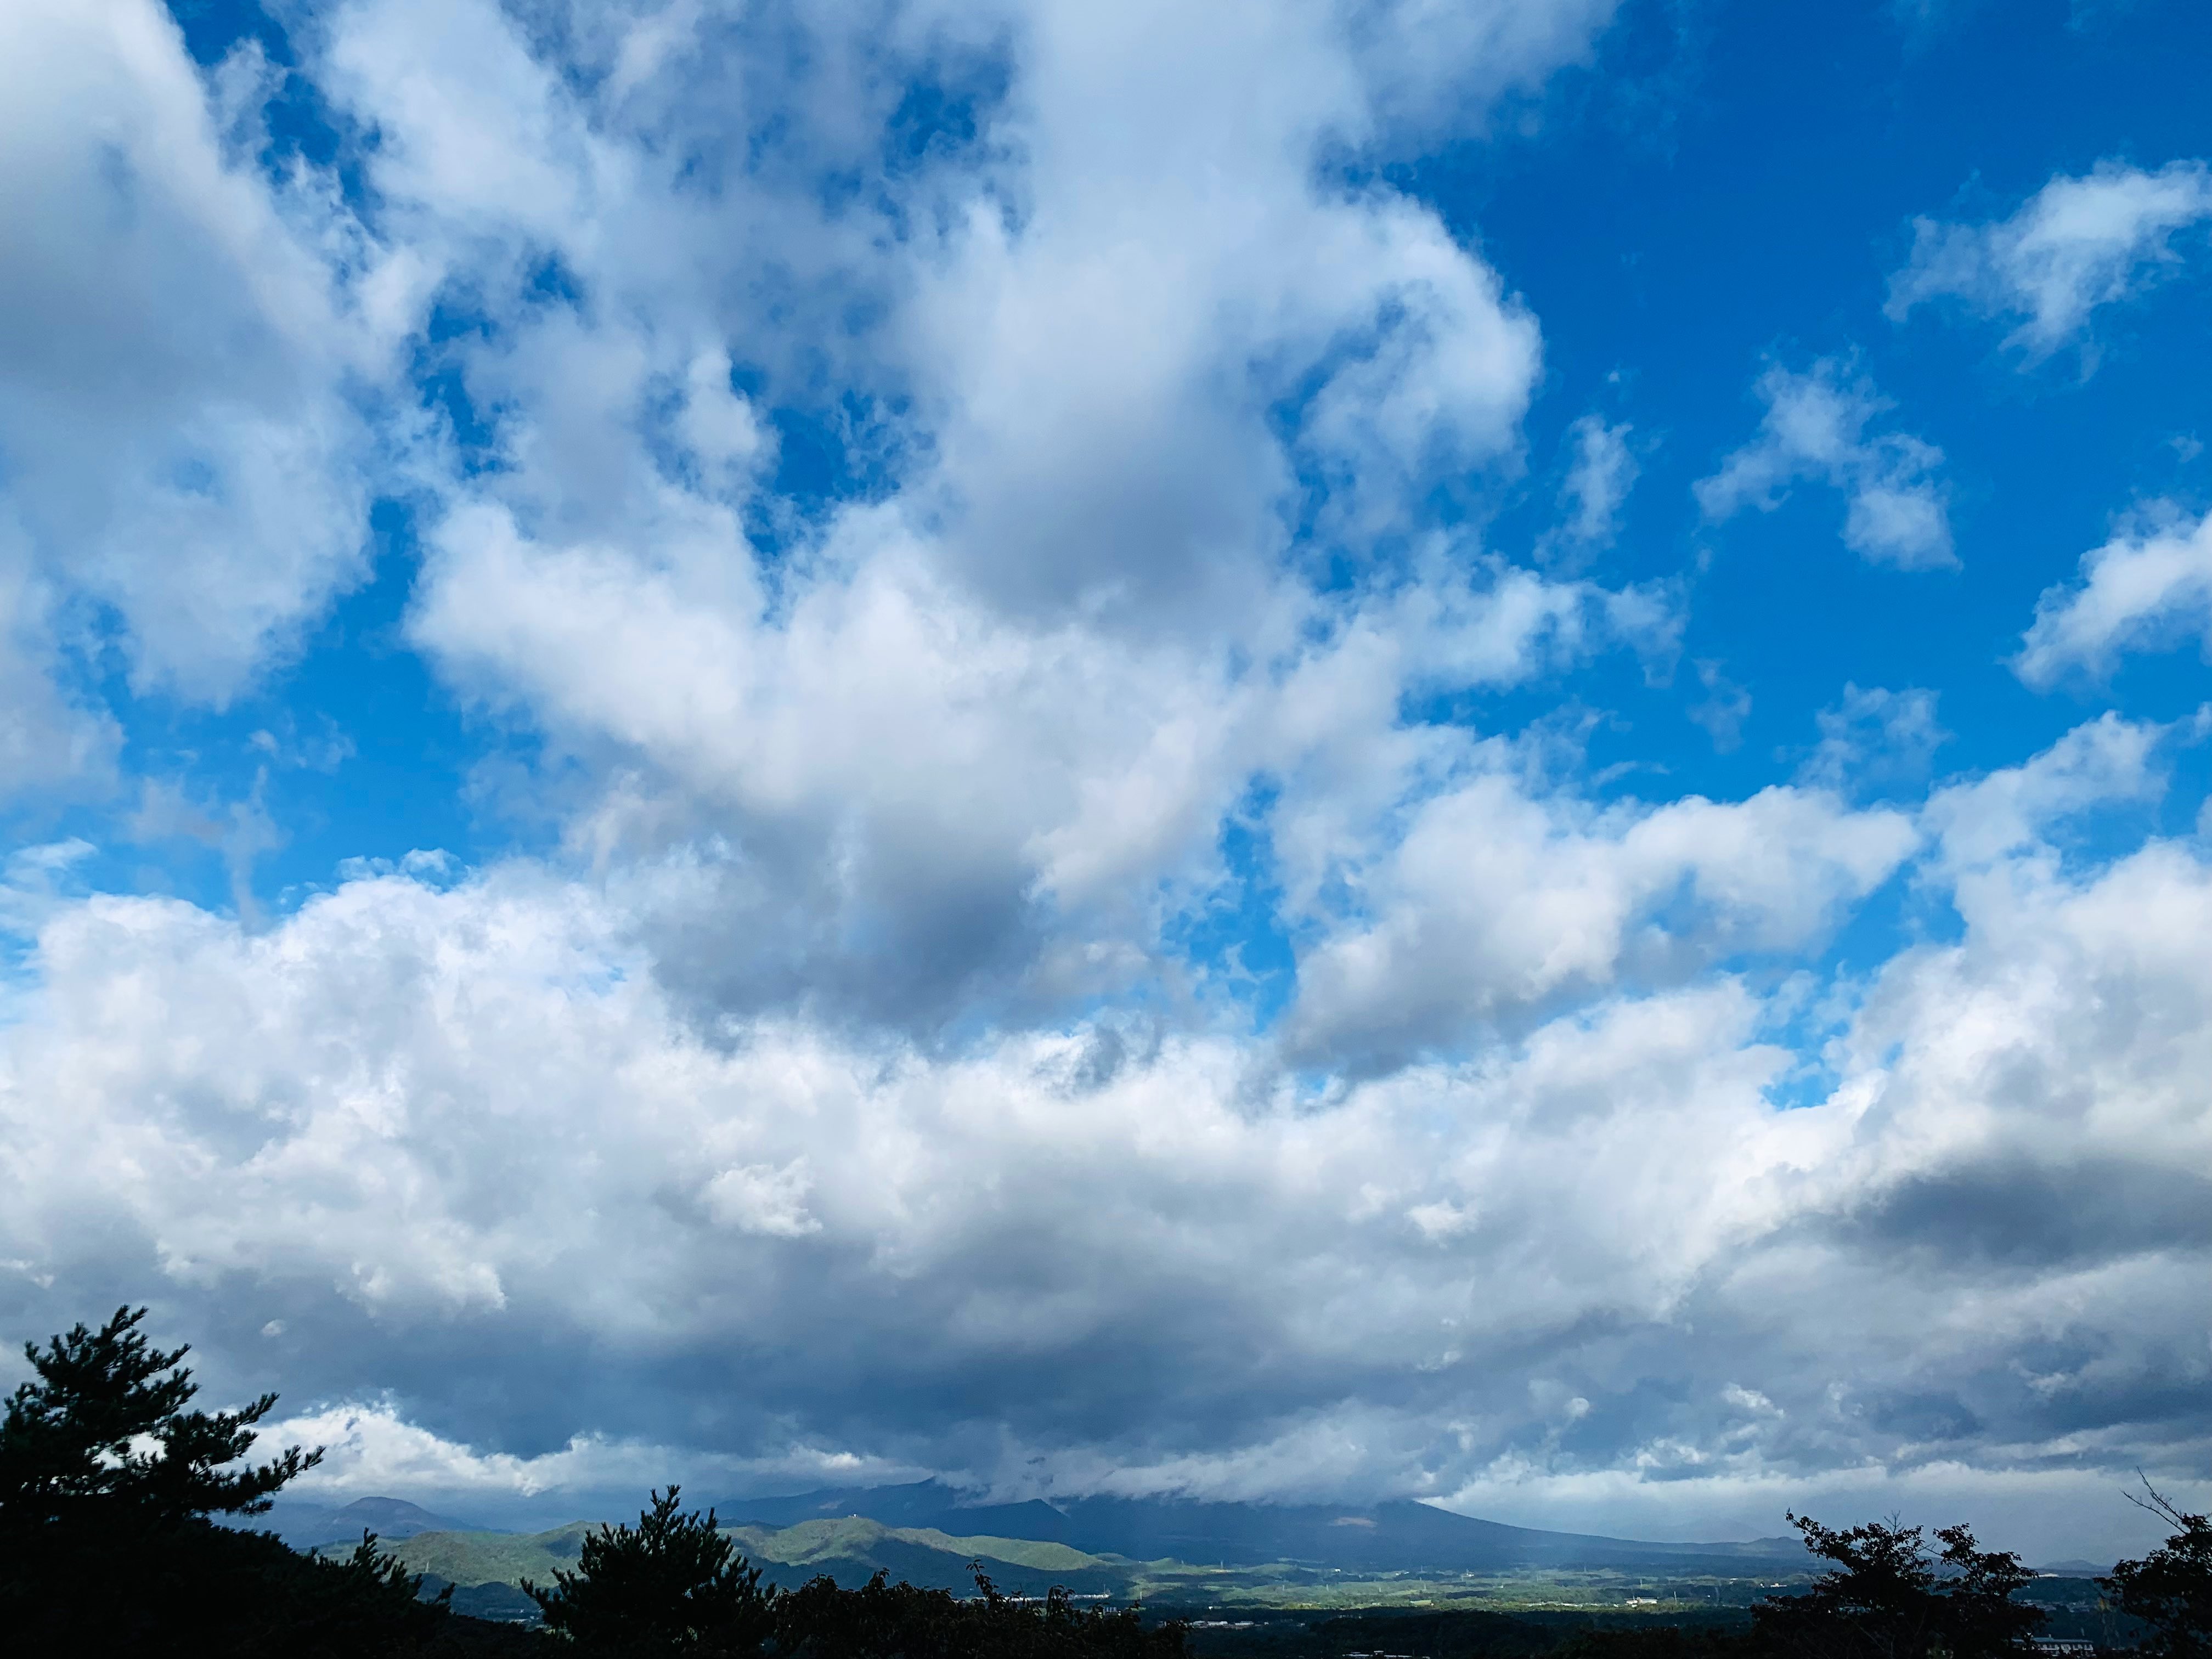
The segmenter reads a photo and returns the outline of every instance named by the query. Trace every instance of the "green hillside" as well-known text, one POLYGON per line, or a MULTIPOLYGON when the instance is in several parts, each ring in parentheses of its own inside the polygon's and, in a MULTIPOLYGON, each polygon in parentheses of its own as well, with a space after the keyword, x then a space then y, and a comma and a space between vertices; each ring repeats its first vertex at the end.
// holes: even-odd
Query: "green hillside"
POLYGON ((574 1567, 582 1539, 597 1523, 576 1522, 542 1533, 526 1534, 486 1532, 438 1532, 421 1534, 386 1547, 412 1571, 425 1573, 462 1586, 494 1583, 516 1584, 525 1578, 550 1584, 555 1570, 574 1567))
POLYGON ((963 1561, 973 1558, 1055 1573, 1086 1573, 1109 1570, 1109 1565, 1100 1558, 1056 1542, 981 1535, 957 1537, 933 1528, 890 1528, 865 1517, 848 1516, 832 1520, 808 1521, 781 1530, 748 1525, 724 1529, 753 1559, 803 1566, 834 1559, 858 1559, 881 1549, 887 1540, 953 1556, 963 1561))
MULTIPOLYGON (((1057 1583, 1079 1593, 1120 1592, 1129 1582, 1127 1567, 1054 1542, 981 1536, 958 1537, 930 1528, 890 1528, 863 1517, 811 1521, 782 1529, 746 1527, 723 1529, 771 1582, 792 1586, 824 1572, 843 1584, 861 1583, 878 1569, 919 1586, 965 1590, 972 1586, 967 1563, 977 1560, 1002 1588, 1018 1594, 1038 1594, 1057 1583)), ((598 1523, 578 1522, 538 1534, 424 1533, 390 1547, 408 1569, 462 1586, 491 1583, 550 1583, 556 1570, 574 1568, 584 1538, 598 1523)))

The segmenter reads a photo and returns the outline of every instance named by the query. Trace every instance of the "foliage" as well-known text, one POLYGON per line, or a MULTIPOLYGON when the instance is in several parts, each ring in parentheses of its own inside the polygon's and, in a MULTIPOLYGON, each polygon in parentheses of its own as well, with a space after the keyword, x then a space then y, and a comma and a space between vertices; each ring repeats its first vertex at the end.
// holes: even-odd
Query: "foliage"
POLYGON ((2016 1603, 2012 1597, 2034 1577, 2011 1552, 1980 1552, 1970 1528, 1961 1525, 1938 1529, 1941 1553, 1929 1551, 1920 1528, 1875 1522, 1838 1531, 1793 1513, 1789 1518, 1815 1554, 1838 1564, 1803 1595, 1771 1600, 1754 1610, 1753 1644, 1788 1653, 1848 1659, 1923 1659, 1936 1654, 1966 1659, 2027 1650, 2029 1638, 2046 1617, 2041 1609, 2016 1603))
POLYGON ((419 1582, 377 1550, 372 1534, 345 1561, 318 1562, 295 1554, 271 1535, 220 1527, 211 1516, 260 1514, 272 1494, 320 1456, 295 1447, 259 1465, 243 1462, 276 1396, 264 1395, 240 1411, 210 1413, 188 1408, 197 1392, 181 1347, 167 1352, 150 1346, 139 1328, 146 1310, 121 1309, 96 1333, 80 1324, 41 1348, 26 1345, 34 1376, 15 1391, 0 1421, 0 1625, 23 1651, 64 1645, 100 1652, 143 1646, 170 1655, 223 1654, 230 1658, 346 1659, 421 1651, 440 1634, 445 1607, 417 1601, 419 1582))
POLYGON ((2118 1611, 2144 1622, 2149 1630, 2140 1648, 2148 1659, 2204 1659, 2212 1655, 2212 1522, 2205 1516, 2181 1511, 2145 1480, 2148 1499, 2135 1499, 2175 1528, 2164 1545, 2141 1559, 2118 1562, 2110 1576, 2097 1581, 2118 1611))
POLYGON ((1445 1659, 1529 1659, 1562 1650, 1563 1639, 1572 1650, 1571 1626, 1564 1627, 1482 1609, 1455 1608, 1445 1610, 1395 1610, 1337 1615, 1316 1626, 1316 1650, 1334 1657, 1351 1651, 1414 1653, 1445 1659))
POLYGON ((1583 1632, 1553 1650, 1552 1659, 1748 1659, 1765 1651, 1755 1645, 1756 1640, 1738 1631, 1705 1626, 1687 1627, 1670 1625, 1641 1628, 1618 1628, 1583 1632))
POLYGON ((759 1569, 750 1565, 717 1531, 714 1511, 679 1513, 678 1486, 672 1485, 665 1495, 656 1490, 637 1527, 603 1527, 583 1538, 576 1571, 556 1571, 550 1589, 526 1580, 520 1587, 540 1605, 547 1630, 591 1652, 644 1656, 706 1656, 757 1652, 773 1626, 773 1592, 761 1590, 759 1569))
POLYGON ((252 1655, 318 1656, 325 1659, 383 1659, 385 1656, 440 1651, 450 1623, 446 1613, 450 1590, 427 1602, 420 1598, 421 1579, 378 1548, 375 1534, 365 1531, 361 1542, 345 1558, 305 1558, 283 1547, 258 1550, 259 1571, 250 1575, 241 1571, 264 1535, 210 1531, 219 1558, 210 1565, 234 1592, 240 1614, 222 1630, 227 1650, 252 1655))
POLYGON ((824 1575, 787 1594, 761 1588, 761 1575, 717 1529, 714 1511, 683 1513, 678 1486, 653 1492, 636 1526, 603 1527, 583 1539, 575 1571, 556 1571, 550 1589, 526 1581, 522 1587, 541 1607, 548 1632, 591 1655, 721 1656, 758 1654, 770 1643, 783 1659, 1180 1659, 1185 1649, 1180 1624, 1147 1629, 1135 1609, 1078 1608, 1066 1589, 1056 1587, 1039 1603, 1009 1597, 974 1563, 969 1564, 978 1595, 964 1601, 946 1591, 891 1583, 881 1570, 858 1589, 846 1589, 824 1575))
POLYGON ((1064 1589, 1054 1589, 1040 1604, 1005 1596, 979 1566, 971 1565, 978 1595, 964 1601, 945 1590, 890 1583, 880 1571, 858 1589, 843 1589, 825 1576, 777 1599, 776 1651, 787 1659, 1180 1659, 1186 1654, 1185 1626, 1177 1621, 1146 1628, 1137 1608, 1077 1608, 1064 1589))
POLYGON ((268 1509, 270 1495, 322 1457, 295 1446, 268 1463, 225 1472, 252 1448, 254 1427, 275 1405, 276 1396, 266 1394, 241 1411, 212 1413, 185 1409, 197 1391, 190 1370, 176 1368, 188 1347, 164 1352, 151 1346, 138 1328, 147 1310, 123 1308, 96 1333, 80 1323, 41 1349, 25 1345, 36 1376, 15 1391, 0 1428, 0 1529, 12 1540, 95 1514, 109 1527, 125 1520, 155 1528, 216 1514, 258 1514, 268 1509))

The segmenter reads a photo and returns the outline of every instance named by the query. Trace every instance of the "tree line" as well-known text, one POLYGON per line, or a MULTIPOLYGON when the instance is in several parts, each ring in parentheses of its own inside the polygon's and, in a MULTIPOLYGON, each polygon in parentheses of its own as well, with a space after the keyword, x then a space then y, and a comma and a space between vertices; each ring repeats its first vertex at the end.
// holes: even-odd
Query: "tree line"
MULTIPOLYGON (((470 1655, 578 1659, 1183 1659, 1194 1650, 1190 1627, 1127 1608, 1079 1607, 1060 1589, 1038 1602, 1002 1595, 978 1566, 972 1598, 875 1578, 853 1589, 821 1577, 792 1591, 767 1587, 707 1512, 684 1511, 678 1486, 654 1492, 635 1525, 604 1526, 586 1536, 574 1569, 523 1587, 544 1614, 538 1631, 459 1615, 368 1534, 348 1555, 302 1554, 238 1522, 266 1512, 276 1492, 319 1462, 321 1452, 295 1447, 258 1464, 247 1457, 275 1395, 233 1412, 202 1412, 184 1349, 161 1351, 140 1330, 146 1310, 123 1308, 96 1331, 82 1325, 25 1350, 34 1374, 9 1397, 0 1426, 0 1629, 13 1652, 133 1652, 191 1659, 414 1659, 470 1655)), ((1745 1629, 1664 1626, 1542 1634, 1511 1620, 1465 1621, 1436 1633, 1438 1653, 1556 1654, 1565 1659, 1978 1659, 2031 1651, 2045 1613, 2018 1595, 2034 1576, 2013 1553, 1982 1550, 1966 1526, 1924 1530, 1886 1522, 1838 1529, 1793 1514, 1790 1520, 1827 1569, 1803 1591, 1761 1601, 1745 1629)), ((2165 1544, 2097 1581, 2107 1605, 2130 1626, 2142 1659, 2212 1659, 2212 1523, 2148 1488, 2143 1503, 2172 1528, 2165 1544)))

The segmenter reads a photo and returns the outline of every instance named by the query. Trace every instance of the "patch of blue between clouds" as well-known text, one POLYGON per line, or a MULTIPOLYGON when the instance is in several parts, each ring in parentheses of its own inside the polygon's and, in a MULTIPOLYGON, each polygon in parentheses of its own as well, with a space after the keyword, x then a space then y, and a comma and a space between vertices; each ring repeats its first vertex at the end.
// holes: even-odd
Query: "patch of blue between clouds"
MULTIPOLYGON (((1443 211, 1456 233, 1481 248, 1544 323, 1548 375, 1528 425, 1532 472, 1492 532, 1505 548, 1532 545, 1549 517, 1568 424, 1593 410, 1636 428, 1642 473, 1614 546, 1589 574, 1609 583, 1687 576, 1682 668, 1659 696, 1686 708, 1700 691, 1692 665, 1707 660, 1751 698, 1740 733, 1724 747, 1682 723, 1656 755, 1673 789, 1735 798, 1776 779, 1775 753, 1810 741, 1813 714, 1855 684, 1938 690, 1949 768, 1972 770, 2016 763, 2075 724, 2103 699, 2030 692, 2004 666, 2044 588, 2066 580, 2131 501, 2163 495, 2203 503, 2212 486, 2204 455, 2167 440, 2201 428, 2212 337, 2200 324, 2208 283, 2201 269, 2094 319, 2103 347, 2092 375, 2070 352, 2026 371, 1996 348, 2004 326, 1929 309, 1895 325, 1881 315, 1889 275, 1906 261, 1914 216, 1978 220, 2008 213, 2051 179, 2117 154, 2148 167, 2203 153, 2211 141, 2197 69, 2212 52, 2212 14, 2182 4, 2147 5, 2074 30, 2063 3, 1966 9, 1942 30, 1900 33, 1890 8, 1678 7, 1639 0, 1605 39, 1593 73, 1562 77, 1519 139, 1470 147, 1389 176, 1443 211), (1748 388, 1770 361, 1800 371, 1828 356, 1854 362, 1894 404, 1883 421, 1941 447, 1962 570, 1907 573, 1866 566, 1840 544, 1841 497, 1805 483, 1776 512, 1703 526, 1688 489, 1753 434, 1761 413, 1748 388), (1692 68, 1674 46, 1683 29, 1695 34, 1692 68)), ((2203 674, 2186 652, 2129 665, 2127 708, 2148 718, 2174 719, 2204 696, 2203 674)), ((1629 714, 1644 760, 1662 728, 1629 714)))
POLYGON ((1283 896, 1267 819, 1279 793, 1271 783, 1255 782, 1221 824, 1217 846, 1222 874, 1201 903, 1175 915, 1163 930, 1163 948, 1197 972, 1201 994, 1238 1008, 1255 1032, 1265 1032, 1276 1023, 1297 989, 1297 961, 1294 940, 1281 920, 1283 896))
POLYGON ((488 309, 451 290, 441 294, 431 306, 423 333, 412 355, 410 377, 422 407, 441 416, 463 476, 472 476, 500 467, 498 410, 480 405, 470 392, 464 364, 450 347, 457 341, 491 339, 498 329, 488 309))
POLYGON ((926 73, 908 83, 886 126, 880 157, 886 172, 895 176, 916 171, 933 163, 970 155, 977 149, 992 117, 1002 107, 1012 82, 1012 64, 1002 45, 1000 50, 942 54, 929 64, 926 73))
POLYGON ((167 9, 178 25, 188 53, 203 70, 212 70, 240 48, 258 47, 277 81, 262 112, 267 142, 259 160, 274 173, 299 161, 334 172, 344 200, 358 210, 368 201, 360 161, 362 147, 374 144, 374 135, 348 135, 319 88, 307 77, 295 72, 299 60, 285 26, 264 6, 251 0, 166 0, 167 9))
POLYGON ((289 910, 362 862, 397 866, 410 853, 436 851, 469 866, 550 839, 501 814, 487 793, 487 764, 502 755, 519 766, 532 760, 530 740, 467 715, 439 684, 404 637, 404 617, 417 557, 412 517, 404 504, 383 501, 372 510, 373 578, 339 599, 303 643, 297 662, 220 710, 155 695, 130 696, 113 665, 106 698, 123 725, 125 801, 76 805, 45 828, 49 840, 81 836, 99 850, 70 867, 69 879, 96 890, 168 893, 216 910, 264 917, 289 910))

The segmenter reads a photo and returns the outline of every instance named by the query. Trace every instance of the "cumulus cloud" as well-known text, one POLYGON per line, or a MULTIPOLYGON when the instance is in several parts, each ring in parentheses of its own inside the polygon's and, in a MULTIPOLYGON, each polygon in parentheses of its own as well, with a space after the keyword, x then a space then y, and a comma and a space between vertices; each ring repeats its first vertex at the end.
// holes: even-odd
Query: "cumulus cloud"
MULTIPOLYGON (((853 60, 854 19, 817 15, 807 71, 763 83, 751 116, 688 88, 697 64, 742 82, 762 45, 744 19, 705 12, 582 32, 553 47, 489 5, 417 13, 396 1, 337 13, 318 44, 324 82, 380 140, 368 167, 384 233, 433 267, 422 289, 465 296, 485 325, 443 346, 499 463, 452 482, 431 520, 410 635, 464 694, 536 727, 606 787, 569 820, 572 845, 601 860, 690 848, 698 879, 653 928, 658 968, 714 1012, 783 1004, 925 1025, 967 1004, 1050 1009, 1151 971, 1164 885, 1172 904, 1215 881, 1218 825, 1257 781, 1395 724, 1401 695, 1520 683, 1605 647, 1648 645, 1671 624, 1662 598, 1505 568, 1423 518, 1430 492, 1518 465, 1519 424, 1541 362, 1537 325, 1492 268, 1408 196, 1332 181, 1322 146, 1392 144, 1387 29, 1350 45, 1333 8, 1201 14, 1178 8, 906 14, 880 44, 907 74, 970 93, 971 130, 886 173, 860 205, 824 215, 823 170, 878 168, 890 92, 853 60), (879 481, 807 509, 766 496, 770 404, 816 417, 827 356, 846 465, 879 481), (1312 488, 1326 535, 1360 574, 1324 588, 1291 526, 1312 488)), ((1557 61, 1599 9, 1513 7, 1469 40, 1468 76, 1515 82, 1557 61)))
MULTIPOLYGON (((538 856, 362 861, 272 917, 85 887, 105 848, 52 831, 0 884, 0 1307, 27 1332, 146 1295, 220 1395, 285 1389, 288 1437, 333 1444, 324 1488, 517 1505, 681 1477, 740 1486, 939 1474, 1002 1491, 1171 1491, 1224 1497, 1696 1491, 1706 1514, 1871 1468, 1913 1492, 2048 1490, 2052 1468, 2201 1462, 2203 1424, 2171 1401, 2202 1376, 2203 933, 2202 849, 2163 841, 2085 860, 2082 823, 2157 798, 2173 732, 2115 720, 1917 799, 1933 702, 1848 687, 1799 779, 1727 798, 1601 788, 1533 734, 1432 715, 1617 653, 1670 665, 1685 628, 1680 590, 1578 579, 1561 565, 1613 537, 1636 464, 1626 423, 1577 422, 1553 564, 1528 569, 1485 539, 1545 370, 1539 323, 1479 245, 1391 179, 1393 163, 1583 57, 1608 8, 1577 0, 1449 6, 631 8, 351 0, 298 20, 295 73, 331 113, 343 170, 265 143, 274 73, 249 51, 202 76, 162 13, 124 1, 10 11, 12 159, 50 236, 2 249, 0 756, 18 789, 97 776, 117 734, 71 678, 95 654, 70 621, 111 607, 139 687, 234 697, 362 570, 368 498, 404 499, 419 554, 402 633, 458 698, 530 750, 517 789, 554 833, 538 856), (1808 988, 1835 932, 1879 890, 1950 915, 1896 960, 1808 988), (1283 957, 1279 1017, 1241 1002, 1190 934, 1249 905, 1283 957)), ((1951 559, 1936 452, 1880 426, 1874 390, 1832 362, 1765 375, 1761 432, 1698 492, 1714 522, 1812 481, 1844 492, 1850 546, 1907 568, 1951 559)), ((245 866, 276 831, 258 801, 137 778, 140 832, 211 836, 245 866)), ((1747 697, 1709 665, 1717 736, 1747 697)), ((255 755, 308 763, 278 721, 255 755)))
POLYGON ((1852 813, 1825 796, 1772 788, 1736 804, 1690 798, 1647 808, 1626 803, 1600 810, 1559 798, 1533 799, 1497 756, 1485 756, 1464 781, 1420 803, 1389 853, 1347 876, 1361 895, 1358 915, 1317 942, 1304 963, 1291 1042, 1328 1052, 1378 1045, 1387 1054, 1449 1045, 1552 1007, 1565 994, 1680 981, 1736 953, 1798 948, 1897 868, 1916 843, 1910 820, 1894 812, 1852 813))
POLYGON ((1980 780, 1949 785, 1932 794, 1923 817, 1938 837, 1945 860, 1956 866, 1983 867, 2048 841, 2053 828, 2104 805, 2153 800, 2165 790, 2161 744, 2176 734, 2176 728, 2127 720, 2109 714, 2069 732, 2051 747, 2017 767, 2002 769, 1980 780))
POLYGON ((1901 433, 1869 434, 1868 426, 1891 406, 1863 376, 1853 374, 1837 359, 1824 359, 1802 374, 1775 364, 1761 376, 1755 391, 1767 407, 1756 437, 1725 459, 1719 471, 1694 486, 1698 504, 1708 519, 1719 523, 1748 508, 1773 511, 1796 483, 1814 480, 1843 491, 1847 498, 1844 544, 1869 561, 1911 570, 1955 565, 1943 486, 1935 476, 1942 452, 1916 436, 1901 433))
POLYGON ((556 1448, 521 1457, 449 1439, 408 1419, 393 1400, 343 1402, 268 1420, 258 1431, 257 1451, 300 1445, 322 1449, 324 1461, 286 1489, 288 1498, 319 1498, 338 1504, 362 1496, 414 1495, 465 1508, 471 1519, 530 1528, 573 1519, 582 1507, 597 1506, 595 1513, 619 1515, 638 1507, 640 1492, 669 1483, 674 1468, 701 1501, 710 1504, 718 1492, 787 1486, 885 1484, 918 1478, 921 1471, 821 1446, 797 1444, 756 1458, 718 1455, 668 1443, 579 1435, 556 1448))
POLYGON ((1917 218, 1911 262, 1892 279, 1887 310, 1899 320, 1921 303, 1954 298, 1987 317, 2020 319, 2004 343, 2033 363, 2085 337, 2096 308, 2124 301, 2181 263, 2176 236, 2212 218, 2212 173, 2201 161, 2176 161, 2153 173, 2108 160, 2081 177, 2056 176, 2009 217, 1985 224, 1960 224, 1917 218))
POLYGON ((1562 64, 1585 59, 1596 31, 1615 9, 1614 0, 1564 0, 1558 3, 1525 3, 1523 0, 1481 0, 1471 4, 1447 4, 1439 0, 1387 0, 1348 14, 1347 33, 1356 60, 1368 77, 1375 111, 1387 125, 1430 131, 1467 120, 1469 112, 1562 64))
POLYGON ((2105 677, 2125 653, 2170 648, 2201 635, 2207 656, 2212 658, 2212 514, 2191 521, 2169 511, 2132 530, 2124 531, 2082 556, 2079 585, 2057 585, 2045 591, 2012 665, 2029 685, 2045 689, 2071 672, 2105 677))
POLYGON ((365 571, 366 463, 378 448, 362 416, 397 344, 370 300, 389 266, 314 177, 274 185, 255 162, 253 135, 227 132, 166 11, 147 0, 80 6, 34 0, 0 21, 0 184, 16 223, 40 227, 0 247, 0 502, 49 581, 95 598, 121 616, 138 680, 217 702, 232 695, 331 598, 365 571))
MULTIPOLYGON (((40 921, 37 988, 14 1008, 1 1098, 9 1294, 21 1317, 150 1281, 166 1319, 198 1336, 210 1386, 246 1386, 281 1356, 306 1436, 344 1441, 347 1491, 404 1481, 421 1494, 593 1489, 686 1465, 713 1479, 809 1458, 954 1473, 1008 1490, 1167 1490, 1218 1496, 1399 1491, 1474 1499, 1549 1472, 1566 1507, 1581 1484, 1643 1478, 1702 1481, 1694 1516, 1871 1462, 1921 1494, 2033 1489, 2047 1471, 2189 1467, 2205 1444, 2183 1385, 2203 1375, 2204 1023, 2212 869, 2170 842, 2080 871, 2050 855, 2060 817, 2145 789, 2146 732, 2103 721, 2028 764, 1940 794, 1929 821, 1953 854, 1929 871, 1964 927, 1881 969, 1832 1042, 1833 1088, 1813 1106, 1778 1111, 1767 1097, 1791 1064, 1768 1034, 1783 1006, 1725 971, 1613 985, 1502 1042, 1304 1097, 1228 1038, 1175 1036, 1091 1064, 1099 1028, 1001 1037, 960 1056, 840 1040, 792 1021, 755 1022, 704 1043, 653 984, 605 897, 522 868, 435 890, 399 874, 356 879, 256 936, 175 902, 91 897, 40 921)), ((1692 803, 1584 826, 1583 845, 1618 893, 1674 878, 1739 950, 1802 934, 1895 863, 1912 831, 1892 816, 1773 792, 1734 809, 1692 803)), ((1634 939, 1619 898, 1587 903, 1580 935, 1634 939)), ((1513 964, 1528 986, 1601 958, 1603 939, 1571 962, 1513 964)), ((1491 968, 1449 948, 1424 963, 1444 982, 1491 968)), ((1470 820, 1464 798, 1437 809, 1442 829, 1470 820)))

